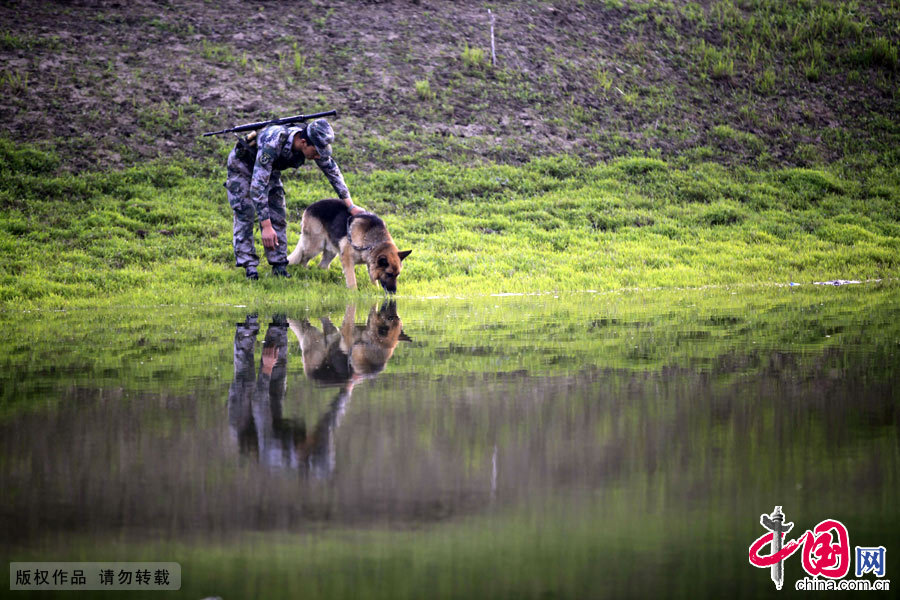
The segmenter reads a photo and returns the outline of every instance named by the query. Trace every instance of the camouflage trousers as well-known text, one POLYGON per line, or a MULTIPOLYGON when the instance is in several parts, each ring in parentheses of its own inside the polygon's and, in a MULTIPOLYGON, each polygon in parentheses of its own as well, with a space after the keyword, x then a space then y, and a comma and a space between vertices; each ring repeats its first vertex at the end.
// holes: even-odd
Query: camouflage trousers
MULTIPOLYGON (((235 156, 233 149, 227 159, 227 178, 225 186, 229 203, 233 211, 233 245, 237 267, 256 267, 259 263, 254 242, 254 224, 256 220, 256 210, 249 194, 252 175, 252 168, 235 156)), ((286 210, 284 188, 281 181, 280 172, 273 170, 267 188, 267 198, 271 224, 276 233, 278 245, 272 249, 264 248, 267 261, 272 265, 287 265, 286 210)))

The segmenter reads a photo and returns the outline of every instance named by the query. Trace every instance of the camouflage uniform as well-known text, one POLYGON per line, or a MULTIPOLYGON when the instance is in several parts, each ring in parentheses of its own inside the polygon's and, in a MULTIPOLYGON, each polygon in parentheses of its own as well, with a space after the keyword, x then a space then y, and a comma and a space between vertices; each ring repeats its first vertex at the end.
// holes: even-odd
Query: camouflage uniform
MULTIPOLYGON (((253 234, 254 214, 260 222, 270 219, 279 244, 273 249, 264 248, 268 262, 274 266, 287 265, 286 212, 284 189, 281 180, 281 171, 288 168, 297 168, 306 161, 303 153, 292 149, 294 136, 303 128, 274 125, 259 131, 256 150, 239 142, 228 156, 226 188, 229 203, 234 212, 233 227, 233 243, 237 267, 254 268, 260 263, 255 250, 253 234)), ((314 160, 341 199, 347 199, 350 195, 337 162, 330 156, 314 160)))

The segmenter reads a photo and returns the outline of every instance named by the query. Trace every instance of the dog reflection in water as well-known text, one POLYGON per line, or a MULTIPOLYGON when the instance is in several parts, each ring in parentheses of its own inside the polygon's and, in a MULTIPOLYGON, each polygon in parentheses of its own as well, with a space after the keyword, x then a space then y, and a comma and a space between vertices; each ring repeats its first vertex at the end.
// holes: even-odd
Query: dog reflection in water
POLYGON ((364 379, 377 375, 386 365, 399 341, 410 341, 402 330, 402 323, 397 314, 395 302, 385 302, 378 311, 374 305, 370 311, 365 325, 356 325, 355 320, 355 305, 348 305, 340 329, 336 328, 327 317, 321 319, 322 331, 318 330, 306 320, 298 321, 288 320, 291 329, 300 343, 305 373, 311 379, 325 385, 340 385, 349 397, 355 384, 364 379))
POLYGON ((340 330, 326 317, 321 319, 322 331, 317 330, 306 319, 297 321, 276 316, 266 331, 259 373, 255 372, 254 350, 260 328, 255 315, 248 316, 243 323, 237 324, 234 342, 234 380, 229 390, 228 409, 230 431, 242 454, 256 454, 260 462, 270 467, 296 469, 319 479, 329 477, 335 469, 334 434, 349 403, 354 386, 382 371, 400 340, 410 340, 404 333, 394 302, 387 302, 378 310, 373 306, 364 325, 355 324, 355 305, 347 306, 340 330), (310 433, 304 421, 282 418, 282 406, 286 389, 286 370, 288 354, 288 328, 299 340, 306 376, 318 383, 339 387, 338 393, 310 433))

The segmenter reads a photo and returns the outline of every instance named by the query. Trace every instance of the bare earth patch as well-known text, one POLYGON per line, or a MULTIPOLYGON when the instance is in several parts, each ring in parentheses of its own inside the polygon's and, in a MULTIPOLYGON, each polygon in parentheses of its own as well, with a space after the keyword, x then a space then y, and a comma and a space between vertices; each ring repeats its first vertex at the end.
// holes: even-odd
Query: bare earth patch
POLYGON ((592 161, 635 152, 757 165, 823 163, 875 144, 888 146, 897 142, 897 69, 889 62, 850 69, 851 50, 883 35, 896 55, 895 7, 874 2, 859 16, 859 33, 823 32, 823 57, 800 46, 761 48, 758 59, 739 34, 743 15, 729 15, 718 2, 675 2, 663 8, 638 2, 495 2, 497 65, 491 66, 489 17, 482 2, 198 2, 138 2, 9 2, 0 7, 0 59, 3 65, 0 108, 3 136, 58 148, 68 169, 129 165, 136 161, 182 155, 218 160, 229 139, 201 140, 201 132, 268 117, 336 108, 341 164, 354 169, 413 167, 428 159, 520 163, 540 154, 572 153, 592 161), (722 124, 744 135, 728 141, 713 131, 722 124), (417 93, 416 82, 427 82, 431 95, 417 93))

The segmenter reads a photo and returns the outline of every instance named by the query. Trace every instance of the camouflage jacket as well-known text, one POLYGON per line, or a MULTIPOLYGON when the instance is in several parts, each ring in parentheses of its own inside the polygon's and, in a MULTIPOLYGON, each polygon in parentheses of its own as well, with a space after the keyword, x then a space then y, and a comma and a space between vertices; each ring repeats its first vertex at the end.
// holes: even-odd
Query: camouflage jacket
MULTIPOLYGON (((288 126, 273 125, 264 129, 258 134, 257 150, 250 186, 250 197, 254 204, 261 221, 265 220, 262 216, 268 214, 268 204, 267 199, 268 185, 273 171, 279 172, 285 169, 298 167, 306 161, 302 152, 293 150, 288 126)), ((321 158, 314 160, 341 199, 347 199, 350 195, 339 167, 332 157, 325 159, 321 158)))

